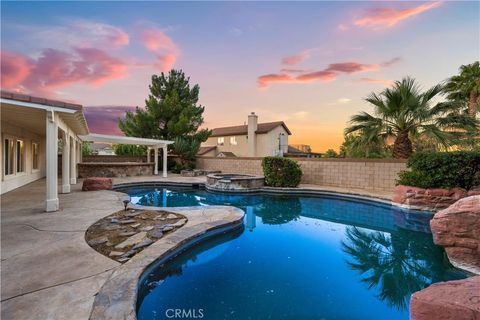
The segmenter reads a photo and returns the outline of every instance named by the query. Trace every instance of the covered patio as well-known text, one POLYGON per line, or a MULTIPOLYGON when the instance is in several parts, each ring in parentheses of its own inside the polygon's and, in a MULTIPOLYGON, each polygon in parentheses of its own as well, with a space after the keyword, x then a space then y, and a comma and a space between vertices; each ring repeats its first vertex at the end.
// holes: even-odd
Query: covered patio
POLYGON ((158 157, 160 147, 163 151, 163 161, 162 176, 167 178, 167 146, 174 141, 107 135, 90 133, 81 105, 63 101, 53 100, 5 91, 1 91, 1 127, 2 145, 0 159, 2 163, 1 167, 1 195, 39 179, 46 178, 45 211, 50 212, 59 210, 59 193, 66 194, 70 193, 73 186, 77 184, 78 174, 78 164, 82 162, 82 143, 87 141, 147 146, 149 155, 152 149, 155 155, 153 175, 158 175, 159 171, 158 157), (59 184, 59 170, 62 174, 59 184), (59 154, 61 154, 61 163, 59 164, 59 154))
POLYGON ((109 143, 114 144, 132 145, 141 146, 147 146, 147 163, 150 163, 150 155, 153 150, 154 156, 154 170, 153 174, 158 176, 159 170, 159 149, 162 149, 162 176, 167 178, 167 173, 168 145, 173 144, 173 141, 144 138, 131 137, 100 134, 91 133, 91 134, 80 136, 80 139, 85 142, 109 143))

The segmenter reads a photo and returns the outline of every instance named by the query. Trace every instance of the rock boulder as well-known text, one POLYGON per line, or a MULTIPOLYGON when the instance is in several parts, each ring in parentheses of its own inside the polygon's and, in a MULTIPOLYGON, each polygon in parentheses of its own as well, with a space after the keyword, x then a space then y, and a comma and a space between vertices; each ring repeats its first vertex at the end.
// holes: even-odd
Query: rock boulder
POLYGON ((98 177, 92 177, 84 179, 82 187, 83 192, 84 191, 88 191, 105 190, 111 190, 113 185, 112 179, 110 178, 98 177))
POLYGON ((444 247, 450 260, 453 264, 476 273, 480 274, 480 195, 477 195, 461 199, 446 209, 436 213, 430 223, 433 239, 436 244, 444 247))
POLYGON ((395 188, 393 198, 392 196, 392 201, 406 207, 413 208, 417 208, 427 210, 440 210, 448 207, 460 199, 466 197, 468 194, 466 190, 461 188, 444 189, 436 188, 427 189, 416 187, 400 185, 395 188))
POLYGON ((410 318, 413 320, 475 320, 480 319, 480 275, 462 280, 436 283, 412 295, 410 303, 410 318))

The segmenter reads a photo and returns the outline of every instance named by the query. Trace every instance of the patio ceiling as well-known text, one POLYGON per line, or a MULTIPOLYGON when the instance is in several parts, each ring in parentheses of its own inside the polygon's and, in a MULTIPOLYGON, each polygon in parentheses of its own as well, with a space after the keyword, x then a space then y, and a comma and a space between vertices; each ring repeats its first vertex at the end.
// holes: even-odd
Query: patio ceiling
POLYGON ((108 143, 119 144, 138 145, 142 145, 152 147, 161 148, 174 143, 173 141, 166 140, 162 140, 143 138, 134 137, 118 136, 101 134, 97 134, 91 133, 91 134, 80 136, 81 141, 95 142, 108 143))

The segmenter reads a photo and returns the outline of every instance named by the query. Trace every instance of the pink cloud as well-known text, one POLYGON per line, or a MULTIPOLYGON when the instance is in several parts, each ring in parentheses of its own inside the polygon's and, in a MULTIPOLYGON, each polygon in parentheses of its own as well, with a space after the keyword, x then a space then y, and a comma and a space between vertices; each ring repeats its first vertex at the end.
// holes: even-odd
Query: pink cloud
POLYGON ((8 88, 12 88, 12 89, 18 85, 29 75, 31 66, 30 65, 26 58, 20 55, 13 53, 2 51, 1 54, 1 65, 0 69, 1 79, 0 79, 2 87, 8 88))
POLYGON ((177 59, 177 56, 174 54, 169 53, 171 54, 159 55, 158 58, 157 62, 155 65, 158 69, 165 72, 166 71, 168 71, 172 69, 177 59))
MULTIPOLYGON (((124 77, 126 73, 127 66, 121 59, 111 56, 104 51, 99 49, 89 48, 75 48, 73 52, 69 52, 52 49, 44 49, 38 59, 31 59, 19 54, 8 54, 6 63, 11 65, 6 68, 7 81, 1 83, 3 87, 12 89, 13 87, 18 85, 22 87, 30 93, 35 93, 50 97, 54 95, 52 91, 57 88, 64 87, 69 85, 83 82, 95 86, 99 85, 107 81, 124 77), (13 70, 15 77, 9 77, 9 70, 13 70)), ((2 77, 4 76, 3 67, 4 61, 2 52, 2 77)))
POLYGON ((329 64, 327 68, 312 72, 306 72, 302 70, 292 69, 282 69, 280 74, 268 74, 257 77, 257 84, 259 88, 265 88, 274 83, 299 83, 317 81, 334 81, 338 75, 342 73, 347 74, 376 71, 383 67, 388 67, 402 60, 398 57, 397 57, 379 64, 365 64, 354 62, 346 62, 329 64), (291 76, 297 72, 298 76, 291 76))
POLYGON ((373 71, 378 70, 380 66, 377 64, 364 64, 353 62, 345 62, 343 63, 338 63, 330 64, 328 68, 324 71, 338 72, 350 74, 351 73, 360 72, 373 71))
POLYGON ((290 82, 294 82, 294 78, 287 74, 268 74, 260 76, 257 79, 257 83, 258 87, 263 88, 268 87, 271 83, 290 82))
POLYGON ((306 50, 298 54, 289 56, 282 58, 281 63, 285 65, 295 65, 300 63, 306 60, 310 57, 310 50, 306 50))
POLYGON ((118 128, 118 120, 125 118, 126 111, 135 111, 135 107, 131 106, 100 106, 90 107, 86 106, 84 110, 85 117, 89 128, 92 133, 106 134, 119 135, 124 135, 122 131, 118 128))
POLYGON ((378 28, 385 27, 391 27, 406 19, 410 18, 432 9, 439 7, 442 3, 438 1, 434 2, 430 2, 419 5, 418 6, 406 9, 380 8, 374 8, 369 10, 362 16, 358 18, 354 19, 353 24, 360 27, 378 28))
POLYGON ((155 65, 159 70, 163 71, 167 71, 171 69, 175 63, 177 59, 180 54, 180 50, 173 40, 162 31, 163 30, 153 28, 151 29, 145 29, 141 31, 139 39, 146 49, 153 53, 157 57, 157 61, 155 65))
MULTIPOLYGON (((103 42, 110 46, 118 47, 125 46, 129 44, 129 35, 121 29, 117 27, 111 25, 90 21, 82 20, 73 23, 73 29, 81 34, 86 36, 86 43, 93 41, 100 44, 102 42, 103 42)), ((77 43, 76 45, 81 45, 81 43, 77 43)))
POLYGON ((141 33, 139 38, 143 45, 149 50, 153 52, 157 52, 160 50, 174 51, 178 50, 176 45, 171 38, 166 35, 162 30, 156 29, 144 29, 141 33))
POLYGON ((333 71, 327 70, 320 70, 322 71, 313 72, 300 75, 296 78, 297 81, 302 82, 306 82, 318 80, 323 81, 331 81, 336 79, 337 73, 333 71))

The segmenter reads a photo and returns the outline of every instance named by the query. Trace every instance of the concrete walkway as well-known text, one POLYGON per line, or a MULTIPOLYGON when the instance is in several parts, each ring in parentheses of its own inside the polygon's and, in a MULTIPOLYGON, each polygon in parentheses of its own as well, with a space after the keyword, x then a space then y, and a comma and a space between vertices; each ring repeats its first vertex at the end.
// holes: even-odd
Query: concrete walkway
POLYGON ((1 196, 2 211, 1 222, 1 314, 3 319, 88 319, 95 295, 113 270, 120 264, 94 251, 84 240, 84 235, 87 228, 96 221, 105 216, 122 209, 121 194, 109 191, 80 192, 81 182, 74 186, 71 194, 60 195, 60 211, 52 213, 44 213, 45 180, 40 180, 1 196))
MULTIPOLYGON (((84 241, 84 234, 88 227, 98 220, 123 208, 122 199, 123 194, 111 191, 81 192, 81 180, 72 189, 72 193, 60 195, 60 212, 44 213, 45 180, 42 179, 1 196, 1 319, 88 319, 95 296, 105 282, 120 264, 96 252, 84 241)), ((157 176, 143 177, 115 178, 114 183, 149 181, 166 181, 203 183, 206 177, 189 178, 173 175, 168 178, 162 178, 157 176)), ((300 187, 328 191, 361 194, 383 198, 389 198, 391 194, 373 191, 306 185, 300 187)))

